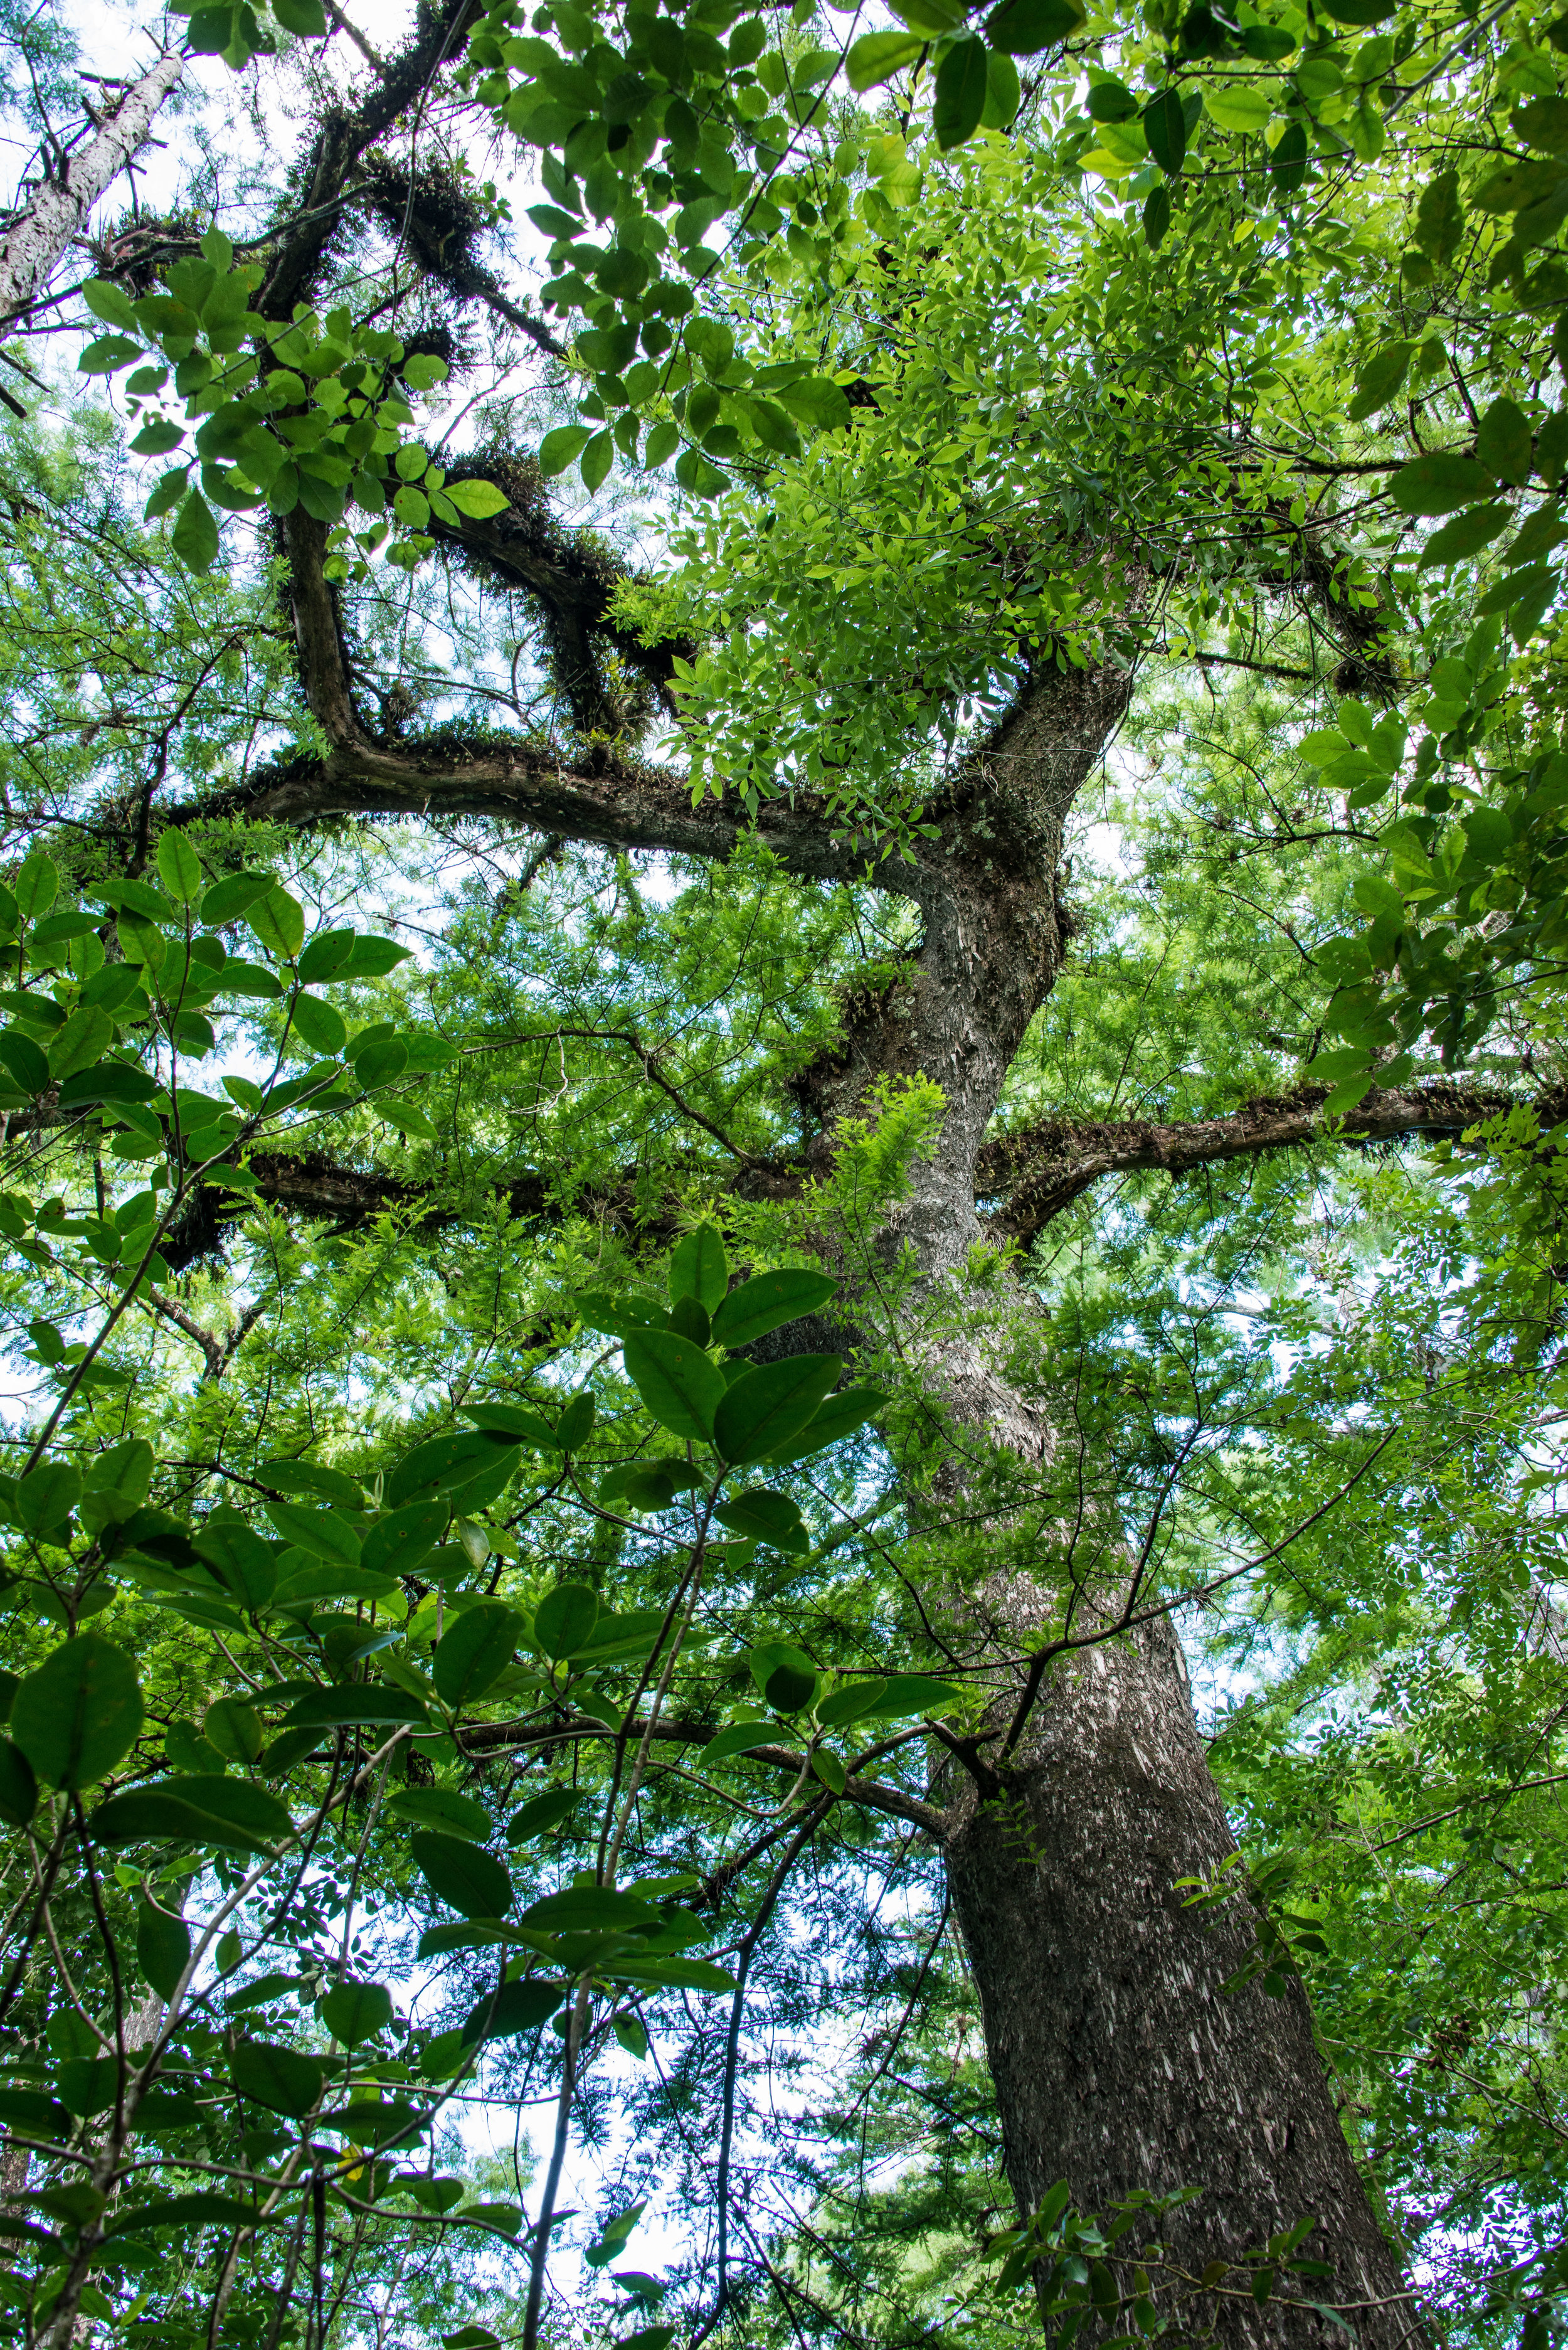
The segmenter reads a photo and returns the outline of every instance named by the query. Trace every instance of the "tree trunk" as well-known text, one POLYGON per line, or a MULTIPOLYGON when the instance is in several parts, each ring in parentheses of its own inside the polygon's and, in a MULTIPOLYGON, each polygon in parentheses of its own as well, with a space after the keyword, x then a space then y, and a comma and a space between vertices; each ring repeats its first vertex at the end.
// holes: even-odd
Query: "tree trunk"
POLYGON ((150 137, 152 120, 183 73, 183 53, 177 47, 167 52, 149 72, 129 87, 99 122, 96 134, 67 160, 57 176, 47 177, 10 221, 0 236, 0 322, 17 317, 44 290, 53 270, 72 239, 83 230, 94 205, 150 137))
MULTIPOLYGON (((1196 2276, 1211 2259, 1238 2260, 1310 2213, 1318 2223, 1303 2251, 1333 2263, 1333 2276, 1283 2290, 1345 2307, 1360 2343, 1382 2350, 1420 2339, 1408 2290, 1343 2135, 1299 1978, 1274 1999, 1256 1978, 1229 1994, 1220 1988, 1255 1947, 1244 1896, 1220 1908, 1185 1910, 1177 1879, 1209 1876, 1236 1850, 1194 1721, 1184 1665, 1175 1636, 1163 1621, 1072 1659, 1046 1688, 1002 1800, 981 1803, 966 1788, 946 1840, 947 1877, 979 1989, 1009 2173, 1021 2215, 1032 2215, 1054 2182, 1065 2180, 1079 2209, 1099 2213, 1136 2190, 1201 2189, 1153 2231, 1133 2230, 1129 2249, 1157 2231, 1178 2265, 1196 2276)), ((1232 2345, 1345 2344, 1334 2323, 1275 2300, 1258 2305, 1246 2271, 1225 2280, 1237 2294, 1211 2301, 1220 2339, 1232 2345)))

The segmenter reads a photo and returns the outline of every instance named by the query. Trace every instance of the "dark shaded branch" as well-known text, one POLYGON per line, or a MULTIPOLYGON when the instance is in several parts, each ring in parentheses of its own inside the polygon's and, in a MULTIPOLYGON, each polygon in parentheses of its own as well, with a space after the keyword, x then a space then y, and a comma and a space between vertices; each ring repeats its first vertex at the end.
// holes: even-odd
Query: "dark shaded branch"
MULTIPOLYGON (((1011 1236, 1026 1243, 1085 1190, 1110 1174, 1158 1170, 1177 1178, 1203 1167, 1325 1138, 1323 1110, 1330 1088, 1305 1085, 1286 1097, 1257 1098, 1225 1117, 1177 1123, 1042 1121, 987 1141, 978 1169, 980 1196, 999 1201, 992 1222, 1011 1236)), ((1363 1143, 1419 1134, 1456 1134, 1513 1106, 1509 1096, 1444 1083, 1374 1090, 1337 1124, 1343 1138, 1363 1143)), ((1568 1114, 1568 1100, 1552 1094, 1536 1104, 1544 1125, 1568 1114)))
MULTIPOLYGON (((914 897, 919 868, 889 856, 867 868, 865 854, 831 838, 820 804, 805 798, 764 802, 753 826, 735 795, 693 807, 687 780, 671 770, 592 745, 576 763, 518 736, 476 737, 450 733, 390 745, 369 740, 353 717, 342 672, 316 681, 309 698, 316 713, 330 708, 344 723, 344 737, 327 760, 298 760, 259 772, 244 785, 166 809, 163 823, 179 826, 223 816, 310 826, 338 816, 437 820, 469 817, 619 848, 658 850, 724 861, 753 832, 788 870, 805 879, 856 881, 914 897)), ((329 655, 337 633, 328 598, 304 599, 300 642, 306 658, 329 655)))
POLYGON ((337 222, 337 205, 357 164, 429 86, 441 65, 460 57, 471 24, 478 15, 477 0, 442 0, 442 5, 418 13, 413 38, 386 64, 353 106, 331 109, 323 119, 299 174, 294 224, 280 239, 252 307, 269 319, 286 321, 297 302, 308 299, 337 222))
POLYGON ((611 608, 616 588, 627 576, 626 567, 597 532, 564 529, 550 510, 543 476, 534 457, 492 444, 450 468, 449 482, 482 478, 494 484, 510 500, 508 511, 487 521, 466 521, 456 529, 432 518, 430 530, 445 554, 486 585, 526 595, 538 610, 555 676, 574 723, 583 732, 621 733, 650 712, 621 706, 601 671, 600 647, 610 648, 624 667, 647 684, 670 716, 679 714, 673 691, 676 658, 692 658, 697 647, 686 638, 670 638, 648 646, 613 619, 611 608))
MULTIPOLYGON (((618 1731, 594 1717, 579 1716, 568 1721, 481 1724, 463 1733, 463 1751, 470 1755, 587 1738, 614 1740, 618 1731)), ((944 1814, 896 1786, 850 1772, 841 1799, 901 1820, 940 1840, 947 1831, 944 1814)), ((701 1747, 716 1735, 722 1724, 661 1721, 653 1725, 650 1735, 654 1742, 701 1747)), ((747 1750, 748 1758, 787 1775, 794 1784, 807 1767, 804 1753, 769 1743, 747 1750)), ((633 1722, 620 1734, 641 1738, 648 1725, 633 1722)))

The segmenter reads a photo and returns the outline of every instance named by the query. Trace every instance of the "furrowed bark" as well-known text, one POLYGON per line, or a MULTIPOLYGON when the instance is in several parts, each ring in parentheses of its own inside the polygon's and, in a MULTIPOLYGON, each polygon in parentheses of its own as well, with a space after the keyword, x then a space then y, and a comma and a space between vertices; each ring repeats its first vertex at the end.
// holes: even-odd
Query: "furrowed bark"
POLYGON ((110 111, 100 118, 94 136, 67 158, 57 174, 49 175, 0 235, 0 326, 25 312, 46 288, 51 274, 73 239, 81 233, 95 204, 147 141, 154 117, 183 74, 185 57, 179 49, 167 51, 149 72, 128 88, 110 111))
MULTIPOLYGON (((936 1783, 950 1794, 943 1837, 950 1896, 977 1976, 1011 2180, 1025 2220, 1061 2178, 1080 2208, 1096 2212, 1132 2190, 1198 2189, 1168 2227, 1170 2242, 1195 2268, 1254 2249, 1301 2218, 1316 2220, 1310 2253, 1333 2266, 1322 2300, 1363 2304, 1350 2322, 1378 2350, 1390 2350, 1417 2333, 1404 2281, 1340 2127, 1299 1981, 1276 2003, 1255 1984, 1228 2000, 1220 1989, 1252 1947, 1241 1915, 1205 1928, 1183 1906, 1175 1880, 1210 1874, 1235 1849, 1198 1734, 1178 1640, 1162 1619, 1058 1667, 1006 1762, 997 1745, 944 1762, 936 1783)), ((886 1239, 910 1250, 927 1292, 947 1290, 969 1318, 923 1365, 931 1394, 966 1431, 1025 1457, 1049 1457, 1054 1433, 999 1374, 964 1284, 982 1138, 1028 1021, 1054 982, 1063 948, 1054 886, 1064 816, 1126 702, 1127 680, 1108 670, 1037 680, 976 770, 973 828, 956 827, 903 1004, 873 1006, 853 1033, 838 1075, 840 1105, 850 1108, 879 1075, 918 1070, 941 1084, 949 1107, 939 1146, 886 1239)), ((1227 2345, 1318 2349, 1338 2328, 1300 2304, 1258 2303, 1249 2289, 1216 2303, 1216 2325, 1227 2345)), ((999 1628, 1021 1655, 1041 1596, 1027 1576, 998 1573, 991 1591, 951 1595, 948 1620, 993 1657, 999 1628)), ((907 1359, 920 1357, 919 1309, 899 1338, 907 1359)))
POLYGON ((1199 2313, 1227 2345, 1344 2344, 1341 2328, 1301 2304, 1304 2297, 1342 2307, 1366 2350, 1391 2350, 1421 2338, 1410 2294, 1344 2136, 1299 1978, 1272 1999, 1256 1979, 1227 1992, 1254 1947, 1244 1895, 1220 1909, 1186 1910, 1179 1880, 1210 1876, 1236 1850, 1195 1724, 1179 1645, 1163 1619, 1057 1669, 1001 1800, 981 1804, 967 1790, 950 1816, 944 1849, 950 1889, 981 1995, 1011 2184, 1024 2216, 1064 2178, 1079 2207, 1100 2213, 1134 2191, 1199 2188, 1199 2198, 1126 2240, 1129 2257, 1153 2233, 1167 2245, 1173 2265, 1196 2279, 1210 2262, 1262 2252, 1269 2238, 1309 2215, 1318 2222, 1303 2252, 1333 2262, 1333 2275, 1304 2285, 1279 2278, 1280 2299, 1256 2303, 1248 2263, 1199 2313))
MULTIPOLYGON (((1302 1086, 1284 1097, 1258 1098, 1220 1118, 1189 1121, 1041 1122, 993 1139, 981 1152, 977 1176, 981 1195, 998 1201, 992 1221, 1012 1238, 1029 1241, 1079 1195, 1107 1176, 1141 1170, 1159 1170, 1176 1178, 1223 1162, 1327 1139, 1327 1087, 1302 1086)), ((1436 1083, 1397 1088, 1375 1088, 1337 1123, 1341 1139, 1365 1143, 1422 1134, 1454 1136, 1513 1107, 1511 1097, 1455 1085, 1436 1083)), ((1542 1096, 1534 1106, 1544 1128, 1568 1112, 1568 1097, 1560 1090, 1542 1096)))

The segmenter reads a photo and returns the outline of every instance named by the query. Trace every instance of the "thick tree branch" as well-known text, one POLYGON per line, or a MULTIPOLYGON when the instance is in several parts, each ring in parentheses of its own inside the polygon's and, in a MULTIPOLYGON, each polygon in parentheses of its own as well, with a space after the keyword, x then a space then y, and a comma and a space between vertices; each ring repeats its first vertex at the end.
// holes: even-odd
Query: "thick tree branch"
MULTIPOLYGON (((805 799, 764 802, 754 825, 734 795, 693 806, 688 782, 671 770, 595 745, 576 764, 516 736, 480 740, 443 738, 390 745, 371 742, 354 721, 328 757, 262 771, 243 785, 167 809, 164 824, 185 825, 224 816, 312 826, 332 817, 377 816, 436 820, 470 817, 620 848, 658 850, 724 861, 753 833, 793 874, 813 880, 855 881, 915 897, 921 876, 918 867, 888 856, 868 869, 864 853, 830 838, 820 806, 805 799)), ((337 633, 330 606, 306 599, 301 645, 318 649, 337 633)), ((344 717, 348 690, 341 678, 321 681, 310 691, 313 710, 344 717)))
POLYGON ((280 239, 253 307, 268 319, 287 320, 297 302, 307 299, 338 219, 336 207, 357 164, 429 86, 440 68, 461 55, 470 25, 478 13, 477 0, 444 0, 442 5, 419 14, 412 39, 379 70, 370 86, 351 108, 335 108, 326 115, 300 170, 291 227, 280 239))
MULTIPOLYGON (((1110 1175, 1157 1170, 1177 1178, 1212 1165, 1326 1139, 1324 1087, 1251 1101, 1225 1117, 1196 1121, 1042 1122, 989 1140, 980 1156, 978 1202, 993 1202, 989 1226, 1025 1243, 1084 1191, 1110 1175)), ((348 1167, 318 1151, 252 1153, 249 1162, 258 1180, 254 1199, 349 1231, 382 1212, 415 1211, 421 1229, 431 1232, 462 1222, 463 1207, 441 1201, 436 1188, 381 1170, 348 1167)), ((1424 1134, 1453 1136, 1514 1106, 1510 1096, 1443 1084, 1376 1091, 1339 1125, 1342 1139, 1362 1143, 1424 1134)), ((172 1264, 189 1263, 219 1244, 222 1222, 244 1211, 247 1194, 202 1193, 204 1222, 188 1246, 174 1235, 163 1252, 172 1264)), ((733 1182, 738 1194, 748 1198, 794 1199, 809 1176, 805 1163, 747 1162, 733 1182)), ((485 1196, 504 1196, 513 1216, 533 1219, 556 1213, 549 1176, 531 1171, 501 1178, 485 1196)), ((647 1231, 646 1219, 639 1216, 637 1170, 628 1167, 619 1183, 594 1196, 598 1211, 647 1231)), ((1552 1092, 1534 1104, 1543 1127, 1568 1115, 1568 1093, 1552 1092)))
MULTIPOLYGON (((987 1141, 978 1169, 981 1197, 998 1201, 992 1225, 1026 1243, 1085 1190, 1109 1175, 1157 1169, 1177 1178, 1212 1164, 1320 1139, 1327 1130, 1323 1113, 1329 1088, 1306 1086, 1285 1097, 1256 1098, 1223 1118, 1170 1123, 1043 1121, 987 1141)), ((1512 1106, 1510 1097, 1445 1083, 1374 1090, 1338 1124, 1343 1138, 1364 1142, 1419 1134, 1455 1134, 1512 1106)), ((1553 1093, 1537 1104, 1544 1125, 1568 1113, 1568 1102, 1553 1093)))
POLYGON ((67 159, 57 176, 48 176, 0 234, 0 324, 23 313, 46 287, 51 273, 73 239, 81 233, 96 203, 147 140, 154 117, 182 76, 185 59, 181 48, 171 49, 99 120, 96 134, 67 159))

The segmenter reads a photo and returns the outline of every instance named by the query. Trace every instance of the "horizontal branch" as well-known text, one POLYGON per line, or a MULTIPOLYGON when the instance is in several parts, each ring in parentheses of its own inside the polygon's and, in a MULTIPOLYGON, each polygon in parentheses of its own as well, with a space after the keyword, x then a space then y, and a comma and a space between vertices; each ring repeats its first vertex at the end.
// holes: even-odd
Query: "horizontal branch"
MULTIPOLYGON (((649 1733, 654 1742, 702 1747, 727 1724, 699 1724, 676 1721, 656 1723, 649 1733, 647 1723, 633 1722, 621 1731, 591 1716, 579 1716, 566 1723, 501 1723, 478 1726, 463 1734, 464 1751, 472 1755, 588 1739, 639 1738, 649 1733)), ((906 1822, 939 1840, 946 1835, 946 1817, 940 1811, 890 1783, 851 1773, 846 1780, 843 1799, 906 1822)), ((786 1775, 794 1784, 807 1767, 804 1753, 771 1743, 746 1750, 749 1758, 786 1775)))
POLYGON ((170 807, 161 816, 163 826, 181 826, 223 817, 307 825, 336 817, 377 817, 433 820, 475 818, 618 848, 653 850, 725 861, 753 834, 790 872, 805 879, 867 884, 905 895, 919 894, 915 867, 889 856, 869 869, 865 854, 832 839, 820 804, 802 798, 764 800, 753 823, 734 795, 693 805, 689 783, 675 771, 596 746, 576 764, 518 737, 467 738, 448 735, 394 745, 343 739, 324 760, 300 760, 260 772, 242 785, 170 807))
MULTIPOLYGON (((1256 1098, 1225 1117, 1170 1123, 1042 1121, 994 1138, 983 1147, 977 1170, 978 1195, 997 1201, 992 1222, 1011 1236, 1026 1243, 1087 1189, 1110 1175, 1153 1170, 1178 1178, 1209 1166, 1325 1139, 1327 1087, 1303 1086, 1286 1097, 1256 1098)), ((1420 1134, 1454 1135, 1513 1106, 1510 1097, 1445 1083, 1373 1089, 1359 1106, 1336 1123, 1341 1138, 1363 1143, 1420 1134)), ((1568 1100, 1553 1093, 1536 1105, 1545 1125, 1568 1112, 1568 1100)))

